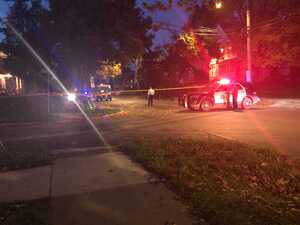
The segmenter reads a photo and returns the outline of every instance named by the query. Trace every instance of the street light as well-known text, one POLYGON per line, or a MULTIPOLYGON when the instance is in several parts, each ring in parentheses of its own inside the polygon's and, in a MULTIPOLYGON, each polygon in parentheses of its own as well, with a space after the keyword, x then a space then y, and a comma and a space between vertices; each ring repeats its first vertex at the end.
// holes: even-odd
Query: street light
MULTIPOLYGON (((246 80, 246 82, 252 82, 252 65, 251 46, 251 22, 250 17, 251 19, 250 8, 250 0, 246 0, 246 24, 247 42, 247 68, 245 76, 246 80)), ((217 1, 215 2, 215 6, 217 9, 221 9, 223 6, 222 2, 221 1, 217 1)))

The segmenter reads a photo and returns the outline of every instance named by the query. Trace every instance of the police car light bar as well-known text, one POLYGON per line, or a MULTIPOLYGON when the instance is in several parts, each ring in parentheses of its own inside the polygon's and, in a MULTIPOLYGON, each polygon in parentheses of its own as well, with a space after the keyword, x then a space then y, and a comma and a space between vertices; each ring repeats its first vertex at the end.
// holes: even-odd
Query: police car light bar
POLYGON ((225 78, 222 79, 217 82, 222 85, 227 85, 231 83, 231 81, 229 79, 225 78))

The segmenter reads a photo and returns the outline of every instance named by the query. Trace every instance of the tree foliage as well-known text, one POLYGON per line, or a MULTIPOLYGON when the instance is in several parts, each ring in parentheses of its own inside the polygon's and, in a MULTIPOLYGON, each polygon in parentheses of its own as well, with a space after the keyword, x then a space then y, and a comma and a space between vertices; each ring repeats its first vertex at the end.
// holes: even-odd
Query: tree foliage
MULTIPOLYGON (((297 65, 299 61, 299 56, 300 52, 298 43, 300 27, 299 18, 300 1, 296 0, 250 0, 252 30, 251 35, 254 66, 259 67, 277 67, 285 63, 292 65, 297 65)), ((176 2, 177 6, 184 8, 190 14, 189 22, 189 26, 195 29, 200 25, 214 28, 218 23, 222 26, 230 38, 232 45, 242 59, 246 57, 246 0, 222 0, 223 9, 216 9, 214 5, 215 0, 178 0, 171 3, 176 2)), ((152 10, 158 10, 162 7, 154 7, 161 5, 157 2, 152 5, 152 10)), ((208 38, 210 43, 212 40, 208 38)), ((159 1, 162 3, 165 1, 159 1)))
POLYGON ((106 61, 102 62, 104 61, 98 63, 100 64, 98 71, 97 69, 96 73, 100 76, 107 77, 112 76, 110 77, 115 77, 121 75, 122 73, 122 67, 121 63, 119 63, 106 61))
POLYGON ((158 10, 165 11, 171 8, 173 4, 173 0, 167 0, 166 4, 164 1, 159 1, 157 0, 152 3, 146 2, 144 0, 143 5, 143 7, 151 12, 154 12, 158 10))
MULTIPOLYGON (((96 0, 91 0, 87 1, 83 0, 49 0, 49 8, 45 8, 41 0, 8 0, 12 2, 12 6, 6 19, 12 24, 55 71, 60 78, 68 84, 74 83, 79 85, 89 80, 90 75, 94 75, 99 68, 99 62, 117 62, 121 63, 122 67, 127 67, 137 59, 146 53, 152 44, 152 33, 149 31, 152 26, 152 22, 150 18, 145 16, 140 8, 136 7, 135 0, 126 0, 118 1, 104 0, 100 1, 96 0)), ((6 25, 2 31, 5 36, 4 40, 1 45, 4 51, 8 53, 8 58, 6 61, 6 65, 13 73, 30 75, 37 74, 41 67, 12 33, 6 25)))
POLYGON ((58 39, 61 43, 64 52, 61 53, 70 66, 76 68, 78 64, 85 64, 94 71, 98 69, 97 61, 112 61, 119 62, 125 66, 133 62, 138 57, 144 54, 147 49, 152 45, 152 35, 148 32, 151 27, 152 23, 151 19, 145 17, 140 9, 135 6, 135 0, 114 1, 106 0, 102 1, 92 0, 88 1, 78 0, 67 0, 63 1, 55 0, 50 0, 50 8, 53 14, 53 18, 58 39))
MULTIPOLYGON (((43 6, 40 0, 15 0, 9 10, 6 20, 18 30, 26 40, 31 44, 33 48, 39 52, 43 59, 49 62, 49 55, 41 45, 40 30, 42 25, 47 23, 49 16, 48 11, 43 6)), ((7 55, 4 61, 4 69, 7 71, 20 76, 27 81, 37 80, 43 84, 47 76, 44 76, 42 68, 39 64, 30 54, 23 44, 16 37, 7 26, 4 22, 1 31, 4 35, 4 38, 0 44, 0 47, 7 55)))
POLYGON ((205 80, 207 77, 207 70, 208 66, 209 57, 206 50, 203 45, 200 39, 190 34, 187 33, 177 38, 174 43, 169 44, 162 49, 159 49, 150 53, 145 56, 143 63, 142 69, 142 73, 146 77, 145 81, 147 85, 152 85, 156 87, 175 87, 180 86, 188 82, 205 80))

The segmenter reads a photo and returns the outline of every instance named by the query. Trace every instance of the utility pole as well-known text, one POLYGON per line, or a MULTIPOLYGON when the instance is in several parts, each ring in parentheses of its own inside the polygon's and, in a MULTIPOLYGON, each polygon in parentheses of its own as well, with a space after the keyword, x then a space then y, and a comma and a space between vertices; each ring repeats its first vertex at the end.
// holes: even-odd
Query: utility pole
MULTIPOLYGON (((247 44, 247 62, 245 78, 246 82, 251 83, 252 81, 252 65, 251 46, 251 21, 250 4, 250 0, 245 0, 246 2, 246 26, 247 44)), ((215 1, 215 6, 217 9, 221 9, 223 6, 222 1, 218 0, 215 1)))
POLYGON ((251 18, 250 11, 250 0, 246 0, 246 20, 247 38, 247 63, 246 78, 246 82, 252 83, 252 64, 251 47, 251 23, 250 16, 251 18))

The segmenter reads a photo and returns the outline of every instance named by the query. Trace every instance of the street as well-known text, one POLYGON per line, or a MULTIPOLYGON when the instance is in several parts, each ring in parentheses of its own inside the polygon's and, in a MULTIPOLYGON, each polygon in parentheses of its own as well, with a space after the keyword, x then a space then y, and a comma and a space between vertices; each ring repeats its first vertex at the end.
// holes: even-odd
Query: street
MULTIPOLYGON (((4 147, 9 151, 22 153, 28 151, 45 151, 55 158, 52 164, 23 170, 9 171, 2 173, 0 179, 0 202, 8 202, 47 198, 51 200, 51 207, 50 214, 53 224, 75 225, 94 224, 96 220, 108 225, 121 224, 150 224, 170 224, 166 221, 175 221, 179 224, 192 224, 195 218, 190 214, 186 205, 182 203, 170 189, 154 175, 145 170, 141 165, 133 161, 117 147, 129 140, 146 137, 170 137, 205 138, 209 137, 235 140, 253 145, 270 146, 281 152, 293 158, 300 158, 300 153, 297 141, 299 137, 299 113, 300 109, 288 107, 273 107, 269 104, 262 104, 251 110, 245 111, 230 111, 192 112, 178 106, 176 100, 154 100, 154 106, 149 108, 145 99, 136 97, 119 97, 110 102, 97 103, 97 108, 119 108, 120 112, 109 115, 93 117, 93 121, 107 143, 102 142, 88 123, 80 114, 68 113, 58 116, 55 120, 41 123, 13 123, 0 125, 5 129, 0 129, 0 139, 4 147)), ((202 220, 200 224, 207 225, 202 220)))
POLYGON ((233 1, 217 0, 205 1, 191 0, 166 1, 162 0, 100 1, 0 0, 0 225, 41 225, 85 225, 90 224, 113 225, 224 225, 261 224, 296 225, 300 219, 300 90, 299 61, 300 1, 253 1, 249 0, 233 1))
POLYGON ((263 104, 251 110, 241 111, 231 111, 197 112, 193 112, 177 107, 175 102, 169 102, 162 100, 157 102, 153 109, 146 109, 142 100, 134 99, 136 100, 126 100, 129 102, 123 103, 124 110, 128 109, 133 114, 142 114, 143 120, 142 122, 138 120, 138 116, 134 119, 124 126, 129 129, 140 129, 146 131, 154 132, 157 134, 175 134, 187 136, 200 136, 206 133, 251 144, 260 145, 267 145, 272 147, 283 154, 298 158, 300 157, 300 150, 298 145, 298 141, 300 137, 299 127, 300 127, 299 115, 300 109, 296 107, 295 108, 287 107, 278 107, 274 108, 263 104))
MULTIPOLYGON (((114 145, 118 145, 130 137, 155 135, 159 136, 198 137, 210 135, 214 135, 223 138, 235 140, 253 145, 270 146, 281 153, 294 158, 300 158, 300 150, 298 146, 298 141, 300 137, 299 129, 300 125, 299 115, 300 109, 288 107, 272 107, 266 104, 262 104, 250 110, 244 111, 227 111, 199 112, 192 112, 178 106, 175 100, 155 100, 153 108, 147 108, 145 99, 134 97, 124 97, 114 99, 113 102, 98 103, 98 107, 116 107, 121 109, 121 112, 111 116, 94 119, 94 122, 109 144, 114 145)), ((0 131, 1 140, 9 147, 13 148, 24 145, 37 144, 44 145, 51 151, 59 152, 64 149, 74 149, 99 146, 101 142, 84 119, 80 118, 75 119, 71 116, 67 119, 62 118, 59 123, 8 125, 5 130, 0 131)))

